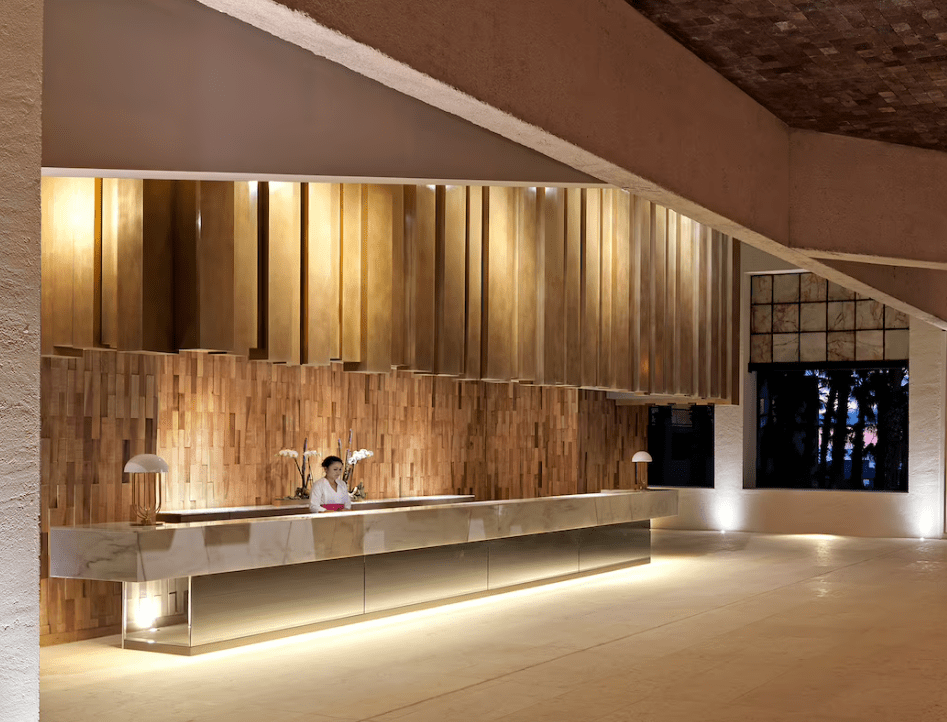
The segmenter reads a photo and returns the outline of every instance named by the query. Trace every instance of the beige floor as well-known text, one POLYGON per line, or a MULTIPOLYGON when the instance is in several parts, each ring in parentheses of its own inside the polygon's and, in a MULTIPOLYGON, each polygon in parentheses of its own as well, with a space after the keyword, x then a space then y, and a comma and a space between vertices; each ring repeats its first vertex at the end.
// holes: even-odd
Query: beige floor
POLYGON ((671 721, 824 722, 828 720, 911 722, 947 720, 947 542, 655 531, 654 562, 648 566, 473 603, 194 658, 117 650, 115 637, 42 650, 42 721, 265 720, 444 722, 453 720, 650 722, 671 721))

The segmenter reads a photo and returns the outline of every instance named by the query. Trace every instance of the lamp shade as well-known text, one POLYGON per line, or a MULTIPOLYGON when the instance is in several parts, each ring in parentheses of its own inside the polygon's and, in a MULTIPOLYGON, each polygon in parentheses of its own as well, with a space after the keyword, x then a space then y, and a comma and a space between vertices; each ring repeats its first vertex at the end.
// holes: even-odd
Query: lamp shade
POLYGON ((634 454, 632 458, 632 462, 642 462, 649 463, 653 461, 652 457, 648 452, 644 451, 639 451, 634 454))
POLYGON ((167 462, 159 456, 154 454, 139 454, 129 459, 124 468, 124 472, 131 473, 169 473, 169 468, 167 462))

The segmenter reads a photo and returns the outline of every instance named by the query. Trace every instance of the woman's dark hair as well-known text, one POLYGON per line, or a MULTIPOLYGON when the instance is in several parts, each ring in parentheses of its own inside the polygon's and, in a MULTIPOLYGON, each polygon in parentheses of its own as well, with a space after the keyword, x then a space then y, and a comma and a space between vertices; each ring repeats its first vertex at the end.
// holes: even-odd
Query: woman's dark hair
POLYGON ((343 460, 337 456, 331 455, 324 458, 321 465, 324 469, 328 469, 333 463, 339 463, 344 466, 343 460))

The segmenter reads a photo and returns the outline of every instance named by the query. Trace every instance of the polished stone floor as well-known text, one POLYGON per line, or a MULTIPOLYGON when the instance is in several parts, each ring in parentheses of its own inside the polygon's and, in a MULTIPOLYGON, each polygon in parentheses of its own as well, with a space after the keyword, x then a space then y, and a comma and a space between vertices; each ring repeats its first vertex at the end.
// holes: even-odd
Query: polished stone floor
POLYGON ((116 637, 42 649, 42 722, 265 720, 444 722, 455 720, 649 722, 669 721, 822 722, 837 720, 868 722, 942 722, 947 719, 947 541, 933 541, 655 531, 653 564, 549 587, 193 658, 118 650, 116 637))

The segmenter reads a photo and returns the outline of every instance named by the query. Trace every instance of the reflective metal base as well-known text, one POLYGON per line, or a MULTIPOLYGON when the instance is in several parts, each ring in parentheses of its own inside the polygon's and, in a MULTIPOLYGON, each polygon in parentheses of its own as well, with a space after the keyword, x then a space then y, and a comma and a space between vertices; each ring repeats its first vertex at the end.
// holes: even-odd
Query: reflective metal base
MULTIPOLYGON (((483 596, 650 562, 650 521, 637 522, 392 553, 192 577, 181 581, 188 583, 187 623, 174 616, 172 624, 136 630, 129 600, 140 600, 141 584, 125 582, 126 611, 122 645, 127 648, 192 655, 483 596)), ((161 600, 148 602, 155 607, 161 600)))

